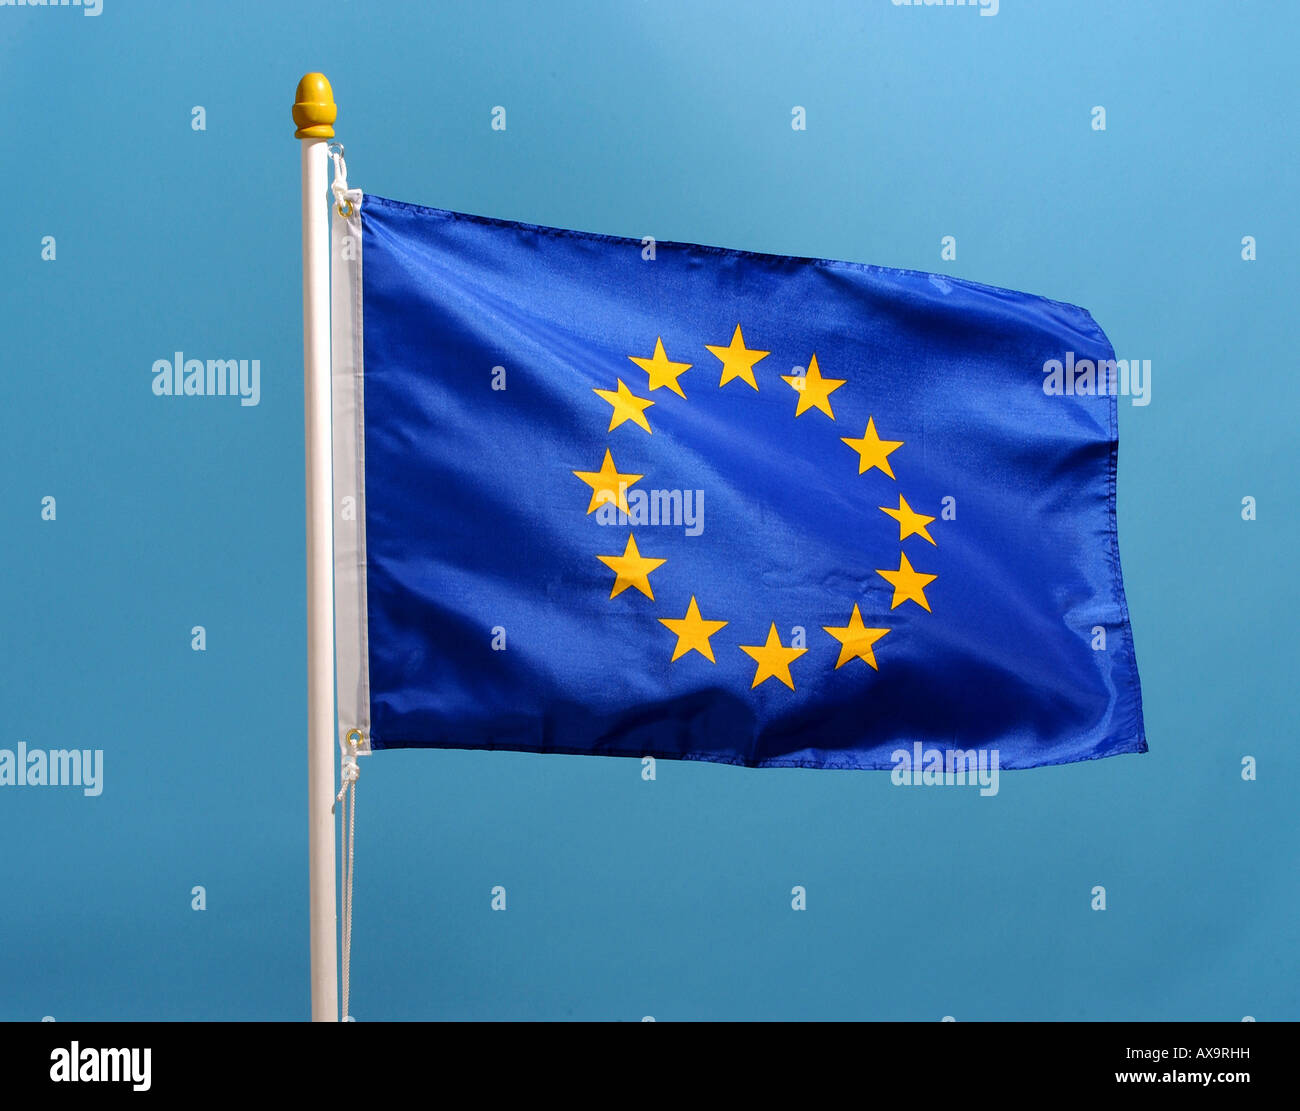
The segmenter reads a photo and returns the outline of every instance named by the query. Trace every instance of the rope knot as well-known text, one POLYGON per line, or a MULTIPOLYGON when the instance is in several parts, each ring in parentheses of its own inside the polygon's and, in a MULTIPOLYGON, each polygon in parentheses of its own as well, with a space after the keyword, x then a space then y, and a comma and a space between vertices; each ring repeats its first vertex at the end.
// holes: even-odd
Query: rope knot
POLYGON ((333 813, 336 809, 338 803, 343 801, 344 797, 348 790, 359 779, 360 769, 356 757, 350 756, 344 758, 341 762, 340 774, 341 786, 335 800, 335 804, 332 808, 333 813))

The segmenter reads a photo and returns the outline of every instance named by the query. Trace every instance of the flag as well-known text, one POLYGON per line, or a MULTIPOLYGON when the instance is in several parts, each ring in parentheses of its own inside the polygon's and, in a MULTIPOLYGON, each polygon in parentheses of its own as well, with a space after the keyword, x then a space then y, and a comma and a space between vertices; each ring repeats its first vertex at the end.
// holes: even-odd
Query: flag
POLYGON ((350 191, 352 213, 333 217, 335 556, 339 731, 365 751, 401 747, 490 749, 706 760, 757 767, 897 768, 899 752, 989 750, 1008 769, 1146 751, 1139 682, 1116 540, 1117 403, 1114 350, 1088 312, 1070 305, 950 277, 850 263, 582 233, 426 208, 350 191), (1067 362, 1079 389, 1054 389, 1067 362))

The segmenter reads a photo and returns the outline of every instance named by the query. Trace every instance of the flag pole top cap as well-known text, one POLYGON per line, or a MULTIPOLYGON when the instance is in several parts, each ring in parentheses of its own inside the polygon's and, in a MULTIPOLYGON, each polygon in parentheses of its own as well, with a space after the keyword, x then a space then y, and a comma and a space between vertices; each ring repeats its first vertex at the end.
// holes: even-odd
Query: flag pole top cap
POLYGON ((307 73, 298 84, 291 116, 297 127, 295 138, 302 139, 333 138, 335 133, 332 126, 338 114, 329 80, 322 73, 307 73))

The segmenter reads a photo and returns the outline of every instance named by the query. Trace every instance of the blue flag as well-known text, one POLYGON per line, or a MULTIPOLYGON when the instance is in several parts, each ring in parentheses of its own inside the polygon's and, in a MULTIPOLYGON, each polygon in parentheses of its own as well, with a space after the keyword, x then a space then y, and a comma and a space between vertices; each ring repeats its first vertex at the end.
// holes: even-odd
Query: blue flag
POLYGON ((989 750, 1004 769, 1055 764, 1146 750, 1139 684, 1116 539, 1117 367, 1109 340, 1082 308, 943 276, 864 265, 578 233, 418 207, 355 191, 352 215, 334 217, 336 587, 340 731, 363 748, 426 747, 680 758, 769 767, 898 768, 901 752, 989 750))

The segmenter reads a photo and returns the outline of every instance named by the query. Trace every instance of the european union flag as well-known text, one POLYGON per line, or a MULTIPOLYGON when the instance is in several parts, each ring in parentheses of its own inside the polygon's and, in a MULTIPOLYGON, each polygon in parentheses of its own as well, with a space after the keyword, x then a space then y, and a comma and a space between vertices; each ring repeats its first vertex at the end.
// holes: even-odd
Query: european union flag
POLYGON ((936 274, 580 233, 419 207, 355 192, 352 214, 334 217, 336 579, 340 729, 367 747, 471 748, 692 759, 747 765, 867 769, 897 767, 900 749, 990 750, 1004 767, 1028 767, 1146 751, 1140 691, 1116 539, 1117 402, 1110 342, 1082 308, 936 274), (1094 391, 1045 391, 1048 365, 1092 368, 1094 391))

